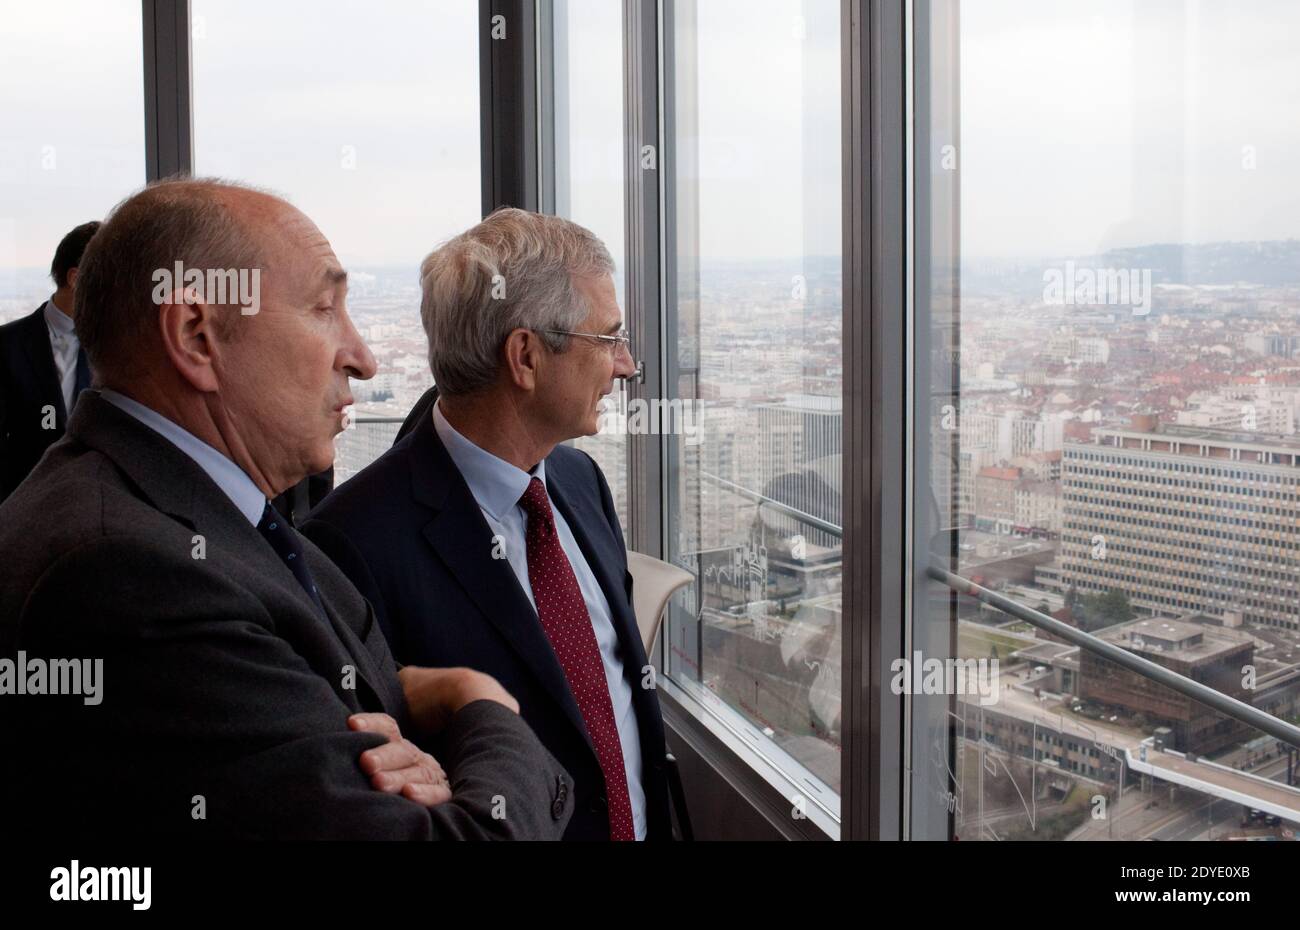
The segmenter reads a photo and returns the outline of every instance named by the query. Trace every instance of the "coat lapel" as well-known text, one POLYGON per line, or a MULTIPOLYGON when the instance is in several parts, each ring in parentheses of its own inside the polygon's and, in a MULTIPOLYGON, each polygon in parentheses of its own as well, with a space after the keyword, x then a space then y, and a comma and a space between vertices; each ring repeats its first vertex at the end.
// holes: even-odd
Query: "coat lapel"
MULTIPOLYGON (((349 657, 359 679, 377 696, 378 673, 364 644, 324 598, 328 620, 321 619, 311 598, 254 527, 196 463, 172 443, 101 397, 97 390, 87 390, 77 405, 68 427, 71 437, 107 455, 151 505, 207 538, 209 550, 219 547, 257 574, 261 582, 281 589, 281 594, 296 602, 312 617, 326 648, 349 657)), ((312 545, 304 539, 304 548, 312 545)))
MULTIPOLYGON (((325 598, 323 601, 329 621, 335 633, 353 659, 353 663, 359 686, 357 690, 361 692, 361 685, 369 689, 372 701, 361 700, 361 707, 386 707, 389 703, 380 696, 386 692, 380 690, 379 684, 383 679, 370 651, 361 641, 358 635, 340 615, 332 604, 332 599, 325 598)), ((368 612, 373 610, 367 601, 365 605, 368 612)), ((295 578, 295 586, 301 589, 295 578)), ((316 610, 313 603, 312 610, 316 610)))
POLYGON ((437 512, 424 528, 425 538, 451 574, 553 698, 590 745, 585 724, 562 669, 537 616, 506 559, 492 557, 492 533, 468 487, 436 433, 430 416, 417 427, 411 461, 414 498, 437 512))
POLYGON ((56 424, 61 432, 67 427, 67 414, 49 335, 49 331, 44 314, 44 304, 35 313, 29 316, 25 333, 24 344, 36 381, 39 397, 45 403, 53 403, 56 411, 56 424))

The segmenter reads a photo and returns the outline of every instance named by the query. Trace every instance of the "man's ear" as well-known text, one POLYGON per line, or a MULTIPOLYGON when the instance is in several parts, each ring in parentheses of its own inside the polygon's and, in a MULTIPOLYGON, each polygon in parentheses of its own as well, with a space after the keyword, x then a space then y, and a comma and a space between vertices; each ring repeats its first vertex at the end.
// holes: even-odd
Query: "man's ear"
POLYGON ((68 269, 65 276, 67 285, 71 289, 75 290, 77 278, 78 278, 78 268, 76 267, 68 269))
POLYGON ((220 350, 215 330, 215 314, 223 311, 196 299, 193 290, 177 289, 165 298, 159 307, 158 319, 159 331, 164 350, 177 372, 199 391, 213 392, 221 386, 213 364, 220 350))
POLYGON ((503 350, 504 361, 512 383, 517 388, 531 392, 537 388, 539 367, 543 364, 542 357, 546 350, 537 334, 531 330, 523 329, 515 329, 507 337, 503 350))

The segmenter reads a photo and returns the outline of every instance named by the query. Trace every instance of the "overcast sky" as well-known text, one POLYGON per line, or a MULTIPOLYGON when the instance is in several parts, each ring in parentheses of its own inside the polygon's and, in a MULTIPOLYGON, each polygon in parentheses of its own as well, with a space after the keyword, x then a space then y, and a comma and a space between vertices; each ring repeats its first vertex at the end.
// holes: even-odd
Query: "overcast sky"
POLYGON ((1294 238, 1300 235, 1300 4, 1290 0, 1072 0, 980 0, 962 4, 962 135, 961 156, 963 248, 967 256, 1089 254, 1113 247, 1151 243, 1294 238), (1254 146, 1256 168, 1243 169, 1244 146, 1254 146))
MULTIPOLYGON (((962 4, 960 170, 964 252, 969 256, 1080 254, 1153 241, 1283 238, 1300 235, 1300 124, 1294 102, 1300 99, 1300 5, 1286 0, 980 0, 962 4)), ((315 219, 347 263, 414 265, 438 242, 475 221, 479 208, 477 0, 278 2, 262 0, 193 0, 196 169, 279 188, 315 219)), ((710 259, 784 257, 839 250, 839 0, 699 0, 698 138, 681 140, 698 148, 701 251, 710 259)), ((99 216, 144 180, 139 0, 48 0, 43 5, 2 0, 0 15, 0 268, 47 265, 57 239, 76 223, 99 216)), ((569 89, 572 215, 611 241, 621 236, 621 46, 617 0, 571 0, 567 25, 573 78, 569 89)))

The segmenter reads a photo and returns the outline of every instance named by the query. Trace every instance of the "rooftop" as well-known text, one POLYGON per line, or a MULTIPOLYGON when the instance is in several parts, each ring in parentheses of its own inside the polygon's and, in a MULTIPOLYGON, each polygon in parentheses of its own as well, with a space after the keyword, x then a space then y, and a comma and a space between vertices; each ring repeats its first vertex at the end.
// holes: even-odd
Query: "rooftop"
POLYGON ((1098 637, 1135 653, 1166 656, 1188 662, 1202 661, 1217 657, 1254 642, 1249 634, 1236 630, 1194 622, 1188 619, 1175 620, 1152 618, 1132 621, 1107 628, 1096 633, 1098 637))

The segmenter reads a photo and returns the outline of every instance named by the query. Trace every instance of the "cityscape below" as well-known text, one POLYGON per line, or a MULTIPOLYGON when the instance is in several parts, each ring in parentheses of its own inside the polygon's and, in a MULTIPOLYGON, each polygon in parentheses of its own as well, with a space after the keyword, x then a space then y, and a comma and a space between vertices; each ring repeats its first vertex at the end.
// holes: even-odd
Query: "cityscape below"
MULTIPOLYGON (((932 380, 916 435, 915 522, 938 540, 935 550, 951 572, 1290 722, 1300 718, 1300 241, 1136 248, 1068 261, 979 261, 961 267, 959 300, 936 290, 929 327, 917 326, 916 370, 932 380), (1078 269, 1146 271, 1150 290, 1123 303, 1087 298, 1070 302, 1052 293, 1053 270, 1078 277, 1078 269)), ((666 631, 666 665, 674 677, 707 693, 833 796, 840 782, 842 353, 839 261, 827 258, 783 263, 734 263, 701 268, 697 288, 679 293, 668 350, 677 361, 678 396, 699 404, 697 443, 669 436, 670 558, 696 574, 696 584, 675 598, 666 631)), ((956 624, 957 659, 991 661, 999 698, 992 706, 965 694, 949 709, 957 750, 947 789, 936 795, 961 839, 1153 839, 1294 838, 1300 812, 1296 750, 971 598, 917 596, 915 611, 956 624), (1110 814, 1095 817, 1098 796, 1110 814)), ((347 309, 379 363, 376 378, 354 384, 354 424, 336 439, 336 482, 344 482, 391 446, 401 420, 432 383, 413 268, 351 268, 347 309)), ((629 492, 625 429, 612 429, 577 443, 601 463, 627 533, 629 492)), ((38 270, 0 272, 0 324, 32 312, 50 293, 48 278, 38 270)), ((619 389, 607 400, 615 414, 626 410, 629 396, 619 389)))

